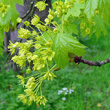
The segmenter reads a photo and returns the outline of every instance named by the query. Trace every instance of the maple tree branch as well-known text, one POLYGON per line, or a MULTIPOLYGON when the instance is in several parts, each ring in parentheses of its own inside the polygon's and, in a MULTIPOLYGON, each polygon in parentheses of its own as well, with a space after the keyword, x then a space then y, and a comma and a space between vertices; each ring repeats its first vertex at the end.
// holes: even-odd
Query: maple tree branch
MULTIPOLYGON (((90 66, 96 66, 101 67, 101 66, 106 64, 109 63, 110 63, 110 58, 109 58, 105 60, 96 62, 94 61, 90 61, 83 59, 82 60, 82 56, 80 57, 79 58, 76 54, 73 61, 69 60, 69 62, 74 62, 78 64, 81 63, 86 64, 90 66)), ((59 66, 58 68, 56 68, 52 71, 57 71, 61 69, 59 66)))
POLYGON ((105 64, 110 63, 110 58, 109 58, 105 60, 96 62, 94 61, 90 61, 83 59, 82 58, 82 57, 75 56, 74 61, 74 62, 80 64, 78 63, 83 63, 88 65, 91 66, 99 66, 100 67, 105 64))

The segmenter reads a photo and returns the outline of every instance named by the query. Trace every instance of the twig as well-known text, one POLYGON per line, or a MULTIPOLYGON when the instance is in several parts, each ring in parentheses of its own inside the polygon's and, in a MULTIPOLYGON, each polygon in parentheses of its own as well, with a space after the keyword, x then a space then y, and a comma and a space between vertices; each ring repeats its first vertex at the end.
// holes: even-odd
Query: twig
POLYGON ((74 61, 74 62, 80 64, 78 63, 83 63, 88 65, 91 66, 99 66, 100 67, 105 64, 110 63, 110 58, 109 58, 105 60, 96 62, 90 61, 83 59, 82 58, 82 57, 75 56, 74 61))
MULTIPOLYGON (((106 64, 109 63, 110 63, 110 58, 109 58, 105 60, 96 62, 92 61, 87 61, 89 60, 82 59, 82 57, 78 57, 76 54, 73 60, 69 60, 69 62, 74 62, 78 64, 81 63, 86 64, 90 66, 96 66, 101 67, 101 66, 106 64)), ((53 70, 53 71, 57 71, 61 69, 62 68, 58 67, 53 70)))

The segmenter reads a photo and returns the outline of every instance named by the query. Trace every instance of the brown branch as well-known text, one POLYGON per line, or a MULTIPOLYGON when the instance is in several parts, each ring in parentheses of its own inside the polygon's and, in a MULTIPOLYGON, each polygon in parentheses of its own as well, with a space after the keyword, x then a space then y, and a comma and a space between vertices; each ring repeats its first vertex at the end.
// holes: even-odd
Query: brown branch
MULTIPOLYGON (((96 66, 100 67, 105 64, 110 63, 110 58, 109 58, 105 60, 96 62, 92 61, 87 61, 89 60, 82 59, 82 57, 77 57, 79 56, 75 55, 74 59, 70 59, 69 62, 74 62, 78 64, 81 63, 86 64, 90 66, 96 66)), ((53 70, 53 71, 57 71, 61 69, 62 68, 58 67, 53 70)))
POLYGON ((90 66, 99 66, 100 67, 105 64, 110 63, 110 58, 109 58, 105 60, 96 62, 90 61, 83 59, 82 58, 82 57, 75 56, 74 61, 74 62, 80 64, 78 63, 82 63, 81 62, 90 66))

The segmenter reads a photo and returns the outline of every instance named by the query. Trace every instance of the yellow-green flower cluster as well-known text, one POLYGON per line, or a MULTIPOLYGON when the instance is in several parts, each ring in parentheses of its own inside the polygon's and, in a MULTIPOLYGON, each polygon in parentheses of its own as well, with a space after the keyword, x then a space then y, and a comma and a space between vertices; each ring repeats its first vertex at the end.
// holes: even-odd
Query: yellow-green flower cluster
POLYGON ((54 10, 55 9, 56 9, 55 14, 58 16, 56 17, 61 17, 62 15, 67 13, 68 9, 69 8, 73 7, 75 2, 75 0, 71 0, 68 2, 65 0, 65 2, 61 1, 55 1, 52 5, 54 10))
POLYGON ((54 52, 49 48, 41 52, 42 56, 43 54, 50 62, 52 60, 55 54, 55 52, 54 52))
POLYGON ((43 96, 39 96, 37 99, 37 103, 41 102, 40 103, 40 105, 43 104, 44 106, 47 101, 45 97, 43 96))
POLYGON ((29 21, 25 21, 24 23, 27 27, 28 25, 29 27, 30 23, 29 21))
POLYGON ((82 32, 83 31, 85 34, 86 35, 90 34, 91 31, 89 27, 87 26, 90 26, 91 23, 93 27, 95 23, 94 24, 93 20, 89 20, 89 22, 84 23, 86 22, 81 22, 80 27, 82 32), (87 23, 87 24, 86 25, 86 23, 87 23))
POLYGON ((27 97, 23 94, 19 94, 18 98, 24 103, 27 103, 27 97))
POLYGON ((51 23, 51 22, 54 18, 55 16, 55 12, 50 9, 49 10, 49 14, 45 20, 45 22, 47 25, 51 23))
POLYGON ((53 57, 54 58, 55 53, 56 52, 52 51, 51 47, 53 43, 52 41, 47 41, 47 42, 43 44, 38 43, 37 42, 34 46, 36 50, 32 57, 31 56, 31 60, 33 60, 33 69, 34 71, 39 70, 45 67, 46 66, 46 62, 51 61, 52 61, 53 57))
POLYGON ((22 21, 22 19, 21 18, 17 18, 17 23, 21 23, 22 21))
POLYGON ((27 60, 30 64, 32 57, 32 53, 31 52, 27 52, 26 55, 27 60))
POLYGON ((27 60, 30 64, 31 60, 32 54, 29 49, 32 47, 33 41, 31 40, 26 41, 28 42, 20 43, 17 42, 14 44, 10 42, 10 45, 8 46, 9 50, 10 48, 11 54, 14 54, 16 50, 16 48, 20 48, 19 49, 18 55, 16 55, 13 57, 12 58, 12 59, 16 64, 20 66, 20 68, 24 68, 22 67, 26 66, 26 62, 27 60))
POLYGON ((85 32, 88 34, 90 34, 90 28, 86 28, 85 32))
MULTIPOLYGON (((16 50, 17 47, 19 50, 18 55, 16 55, 13 57, 12 58, 12 59, 16 64, 20 66, 20 68, 24 68, 22 67, 26 66, 26 61, 28 61, 29 65, 32 61, 33 63, 33 70, 39 70, 45 67, 46 65, 46 61, 52 61, 53 57, 54 59, 55 52, 52 51, 51 47, 53 43, 51 42, 53 41, 47 41, 47 42, 43 44, 37 43, 39 41, 34 42, 36 43, 34 44, 33 40, 28 40, 27 42, 21 43, 16 42, 15 44, 11 43, 10 44, 8 48, 10 48, 10 50, 12 53, 13 54, 16 50), (32 54, 32 52, 30 52, 30 48, 33 47, 35 48, 35 50, 32 54)), ((27 73, 29 73, 29 70, 27 70, 27 73)))
POLYGON ((44 1, 40 1, 36 3, 35 6, 36 7, 40 10, 38 11, 42 11, 45 10, 45 9, 48 4, 47 5, 44 1))
POLYGON ((42 31, 46 31, 47 27, 39 23, 35 26, 42 31))
POLYGON ((33 67, 34 71, 39 70, 45 67, 46 63, 46 57, 43 57, 39 58, 37 60, 33 60, 34 67, 33 65, 33 67))
POLYGON ((18 32, 18 37, 22 39, 28 39, 30 37, 31 33, 28 29, 20 28, 18 32))
MULTIPOLYGON (((67 7, 69 8, 74 7, 74 2, 75 4, 76 0, 69 0, 71 1, 67 2, 67 7)), ((66 0, 65 0, 65 4, 66 2, 66 0)))
POLYGON ((26 56, 24 55, 19 55, 21 56, 14 55, 16 56, 12 57, 12 59, 16 64, 20 66, 21 69, 26 66, 26 56))
MULTIPOLYGON (((24 22, 24 25, 29 27, 29 28, 33 29, 32 32, 27 29, 21 28, 18 31, 18 37, 22 39, 26 39, 25 42, 17 43, 19 42, 14 43, 10 43, 9 48, 13 55, 16 51, 16 50, 18 51, 17 54, 11 59, 22 69, 24 66, 26 69, 26 73, 31 75, 33 72, 34 71, 38 71, 38 73, 37 73, 30 77, 30 76, 24 80, 24 77, 23 77, 19 75, 17 76, 20 80, 19 84, 26 88, 25 89, 24 91, 25 95, 24 94, 20 94, 18 97, 23 103, 27 103, 30 105, 34 102, 39 103, 45 105, 45 104, 47 101, 43 95, 42 96, 41 85, 44 79, 52 80, 54 76, 55 77, 56 77, 52 71, 54 67, 54 66, 51 68, 54 56, 55 56, 55 52, 51 49, 53 49, 53 43, 52 39, 46 40, 48 39, 45 33, 45 31, 48 33, 52 32, 57 33, 57 26, 58 26, 57 22, 52 21, 55 17, 55 12, 50 9, 49 10, 49 14, 45 20, 45 23, 41 22, 39 16, 35 15, 34 16, 31 21, 31 23, 30 23, 27 21, 24 22), (51 26, 51 21, 56 28, 52 29, 50 26, 51 26), (36 26, 39 32, 36 31, 31 25, 36 26), (41 94, 39 96, 39 92, 38 92, 39 90, 41 94), (44 70, 43 71, 43 72, 40 71, 44 70), (44 35, 43 33, 44 30, 44 35)), ((47 5, 44 1, 38 1, 35 6, 41 11, 45 9, 47 5)), ((63 14, 64 14, 66 9, 64 7, 62 13, 63 14)), ((58 2, 60 3, 60 7, 62 7, 62 2, 58 2)), ((63 2, 63 4, 66 8, 66 3, 63 2)), ((57 11, 59 10, 57 6, 56 12, 57 11)), ((21 22, 21 19, 18 19, 19 22, 21 22)))
POLYGON ((8 47, 10 49, 11 53, 11 55, 15 53, 16 49, 19 45, 19 43, 17 42, 13 44, 11 41, 10 44, 8 47))
MULTIPOLYGON (((10 48, 13 53, 14 53, 13 47, 16 50, 17 47, 19 50, 18 55, 15 55, 12 59, 14 62, 20 66, 20 68, 24 68, 22 67, 26 66, 26 62, 28 62, 30 65, 31 61, 33 64, 32 69, 35 71, 39 70, 45 67, 46 65, 47 69, 45 72, 36 74, 36 76, 34 77, 30 77, 27 82, 25 85, 25 83, 26 81, 24 77, 19 75, 17 77, 21 80, 19 81, 20 85, 21 85, 27 89, 24 90, 25 94, 26 95, 22 94, 21 94, 17 97, 24 103, 28 103, 30 105, 33 103, 31 102, 36 102, 37 104, 39 103, 45 105, 45 104, 47 101, 43 95, 42 96, 42 91, 40 96, 38 95, 38 91, 39 91, 43 80, 47 79, 48 77, 48 80, 52 80, 54 76, 55 77, 57 76, 53 75, 55 74, 51 72, 52 68, 50 69, 49 70, 48 62, 51 62, 54 57, 55 53, 56 52, 53 52, 51 48, 53 44, 53 42, 52 41, 40 42, 42 43, 38 42, 41 40, 35 41, 31 40, 27 40, 27 42, 21 43, 14 43, 16 44, 10 43, 9 49, 10 48), (30 48, 32 47, 35 47, 35 51, 34 52, 30 52, 30 48)), ((26 71, 27 74, 31 73, 31 70, 29 66, 26 71)), ((39 37, 41 36, 36 36, 39 37)))
POLYGON ((31 69, 29 67, 26 71, 27 74, 30 74, 31 73, 31 69))
POLYGON ((20 79, 19 82, 19 84, 23 86, 24 87, 25 80, 23 76, 19 75, 17 75, 18 79, 20 79))
POLYGON ((31 24, 36 26, 40 20, 40 18, 35 14, 32 20, 31 19, 31 24))
POLYGON ((53 44, 53 42, 51 41, 47 41, 45 44, 46 47, 51 47, 53 44))
MULTIPOLYGON (((41 104, 45 105, 45 104, 47 101, 43 95, 41 93, 41 96, 39 96, 37 95, 37 91, 38 91, 41 85, 40 85, 42 82, 42 80, 37 81, 39 80, 37 79, 36 81, 35 77, 30 77, 27 82, 27 84, 25 84, 25 88, 27 89, 24 90, 25 94, 26 95, 22 94, 21 94, 17 97, 24 103, 28 103, 28 105, 31 105, 33 101, 37 103, 36 104, 40 103, 41 104)), ((18 75, 17 77, 22 80, 20 81, 21 85, 23 85, 24 88, 24 78, 22 76, 18 75)))
POLYGON ((10 27, 11 26, 7 25, 4 27, 4 31, 7 32, 9 31, 10 27))
POLYGON ((2 3, 0 3, 0 12, 2 15, 3 18, 7 12, 9 7, 11 7, 9 5, 5 5, 2 3))
POLYGON ((82 30, 85 26, 85 23, 83 21, 80 25, 80 27, 82 30))
POLYGON ((27 101, 30 106, 34 100, 35 103, 37 95, 34 93, 34 89, 36 84, 35 82, 35 78, 34 77, 30 77, 32 78, 29 78, 26 85, 25 86, 26 89, 24 90, 25 94, 26 95, 22 94, 21 94, 17 97, 21 100, 22 100, 23 103, 27 103, 27 101), (27 99, 28 97, 28 101, 27 99))
POLYGON ((35 31, 32 31, 32 36, 37 36, 39 34, 35 31))
MULTIPOLYGON (((47 27, 45 25, 41 24, 40 18, 36 15, 35 14, 32 20, 31 19, 31 24, 35 26, 42 31, 46 31, 47 27)), ((35 32, 32 34, 35 35, 35 32)))

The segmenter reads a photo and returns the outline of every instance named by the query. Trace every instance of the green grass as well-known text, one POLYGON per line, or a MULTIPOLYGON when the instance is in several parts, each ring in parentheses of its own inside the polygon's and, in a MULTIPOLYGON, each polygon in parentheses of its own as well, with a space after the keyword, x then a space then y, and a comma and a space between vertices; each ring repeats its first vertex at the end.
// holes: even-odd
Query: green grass
MULTIPOLYGON (((4 70, 4 65, 1 61, 0 68, 0 110, 110 110, 110 64, 103 65, 102 67, 94 67, 83 64, 80 64, 76 66, 73 64, 68 64, 68 66, 63 69, 56 72, 55 71, 55 75, 58 77, 51 81, 47 81, 49 80, 44 81, 42 91, 43 89, 43 94, 44 94, 48 101, 45 106, 37 106, 33 102, 32 106, 25 105, 20 102, 17 97, 18 94, 23 92, 23 89, 19 86, 18 88, 17 78, 16 80, 15 75, 16 73, 11 69, 4 70), (59 95, 58 94, 58 90, 63 90, 61 89, 65 87, 69 89, 73 89, 75 91, 70 94, 65 95, 64 92, 59 95), (96 106, 100 102, 101 106, 101 107, 96 106), (62 100, 63 97, 67 98, 65 99, 67 100, 62 100), (12 86, 12 87, 9 86, 13 85, 12 86)), ((109 37, 105 37, 101 36, 98 40, 94 37, 90 38, 84 38, 84 40, 80 40, 87 46, 88 46, 86 54, 83 58, 93 61, 98 61, 103 60, 110 57, 110 50, 109 52, 110 44, 110 35, 109 37)))

